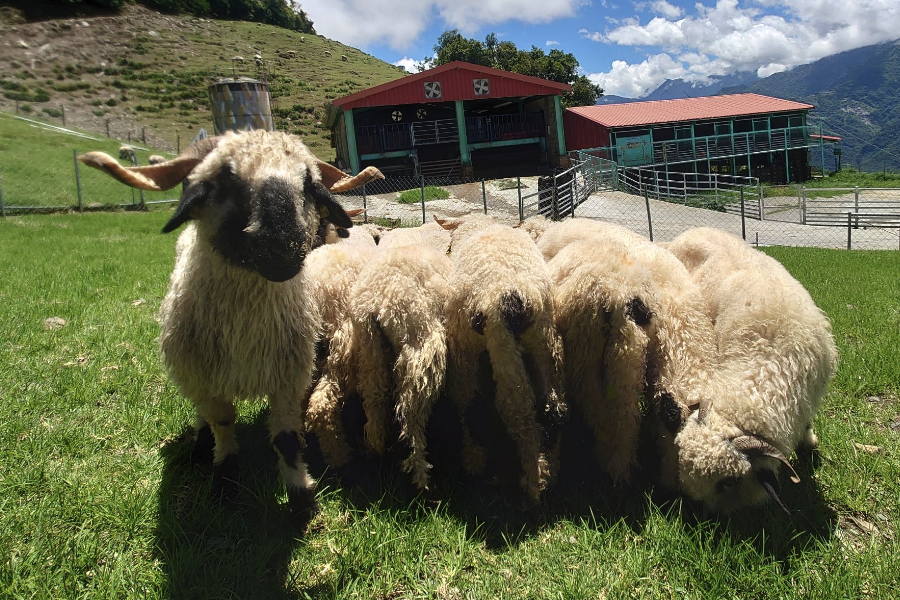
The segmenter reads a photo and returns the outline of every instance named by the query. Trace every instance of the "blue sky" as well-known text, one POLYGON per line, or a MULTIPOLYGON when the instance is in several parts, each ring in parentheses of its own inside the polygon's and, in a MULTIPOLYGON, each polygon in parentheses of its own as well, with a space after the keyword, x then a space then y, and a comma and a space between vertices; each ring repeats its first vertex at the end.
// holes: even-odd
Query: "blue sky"
POLYGON ((448 29, 458 28, 464 36, 481 40, 491 32, 525 50, 535 45, 546 50, 556 48, 575 54, 585 75, 605 89, 606 93, 634 97, 646 95, 667 79, 681 78, 703 83, 711 76, 752 70, 762 77, 845 50, 900 38, 900 0, 645 0, 366 0, 305 0, 301 5, 313 21, 318 33, 369 53, 385 61, 413 68, 412 63, 432 54, 438 35, 448 29))

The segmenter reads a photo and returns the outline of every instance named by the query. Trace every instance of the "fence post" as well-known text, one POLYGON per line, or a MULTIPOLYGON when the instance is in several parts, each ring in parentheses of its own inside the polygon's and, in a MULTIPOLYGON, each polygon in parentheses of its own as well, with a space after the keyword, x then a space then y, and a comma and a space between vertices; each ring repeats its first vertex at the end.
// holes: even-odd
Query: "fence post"
POLYGON ((859 211, 859 188, 857 185, 855 188, 854 210, 854 212, 858 213, 859 211))
POLYGON ((83 212, 83 204, 79 165, 77 158, 77 149, 73 149, 73 157, 75 170, 76 184, 78 204, 78 208, 79 212, 83 212))
POLYGON ((486 201, 486 192, 485 181, 486 180, 482 179, 481 184, 482 188, 483 204, 483 211, 486 216, 488 213, 488 209, 486 201))
POLYGON ((742 237, 743 240, 746 241, 746 236, 745 213, 745 205, 744 188, 743 185, 740 189, 740 199, 741 215, 742 237))
POLYGON ((765 218, 764 197, 762 185, 760 182, 757 186, 758 190, 758 200, 759 220, 764 222, 765 218))
POLYGON ((142 127, 142 143, 146 144, 145 129, 146 128, 142 127))
POLYGON ((807 218, 807 194, 805 186, 801 186, 801 208, 800 212, 801 218, 801 224, 806 224, 807 218))
MULTIPOLYGON (((141 188, 139 188, 139 198, 140 196, 139 210, 143 211, 147 210, 145 202, 144 190, 141 188)), ((132 160, 133 166, 138 166, 138 163, 136 153, 135 153, 132 160)))
POLYGON ((364 220, 365 225, 368 223, 367 216, 367 210, 366 189, 366 185, 367 184, 363 183, 362 190, 362 201, 364 220))
POLYGON ((850 250, 852 245, 851 241, 852 237, 852 229, 851 225, 852 213, 848 211, 847 214, 847 250, 850 250))
POLYGON ((424 175, 420 175, 421 194, 422 212, 422 224, 424 225, 426 221, 425 216, 425 180, 424 175))
POLYGON ((551 219, 555 221, 560 220, 558 206, 558 200, 557 177, 555 173, 553 176, 553 184, 551 190, 551 219))
MULTIPOLYGON (((802 211, 802 198, 803 188, 802 184, 798 190, 798 219, 801 219, 802 211)), ((798 222, 802 223, 802 219, 798 222)))
POLYGON ((518 200, 519 218, 520 222, 524 220, 524 209, 522 196, 520 176, 517 176, 517 184, 518 200))
POLYGON ((65 113, 65 109, 64 105, 60 104, 62 119, 62 124, 64 128, 66 125, 65 113))
POLYGON ((647 214, 648 220, 649 239, 652 243, 653 239, 652 220, 648 193, 646 185, 641 183, 643 189, 647 214))
POLYGON ((108 117, 105 121, 105 125, 107 138, 111 138, 110 137, 109 121, 108 117))
POLYGON ((6 217, 6 210, 5 203, 2 190, 2 181, 0 181, 0 216, 5 217, 6 217))

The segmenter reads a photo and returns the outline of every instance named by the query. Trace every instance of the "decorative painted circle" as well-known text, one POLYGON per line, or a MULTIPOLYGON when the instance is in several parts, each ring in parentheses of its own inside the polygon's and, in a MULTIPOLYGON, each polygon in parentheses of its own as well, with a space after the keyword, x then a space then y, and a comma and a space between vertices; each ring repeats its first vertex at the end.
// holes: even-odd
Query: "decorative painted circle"
POLYGON ((392 112, 392 119, 395 121, 401 121, 403 117, 401 111, 397 110, 396 110, 392 112))
POLYGON ((417 118, 421 120, 422 119, 424 119, 427 115, 427 110, 423 108, 419 108, 417 111, 417 118))
POLYGON ((475 95, 487 95, 490 93, 489 86, 489 81, 486 79, 474 79, 473 82, 475 95))
POLYGON ((438 80, 433 82, 426 82, 424 85, 424 89, 426 98, 432 99, 441 98, 442 94, 441 84, 438 80))

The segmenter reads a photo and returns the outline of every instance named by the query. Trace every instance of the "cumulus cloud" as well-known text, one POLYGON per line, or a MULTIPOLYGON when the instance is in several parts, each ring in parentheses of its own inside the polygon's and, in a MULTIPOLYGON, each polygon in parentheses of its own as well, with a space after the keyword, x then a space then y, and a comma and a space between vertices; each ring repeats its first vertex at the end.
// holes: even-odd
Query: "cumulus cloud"
POLYGON ((553 46, 558 45, 561 43, 555 40, 549 40, 545 42, 547 46, 553 46))
POLYGON ((409 73, 414 73, 418 72, 416 66, 420 61, 407 57, 405 57, 393 63, 394 65, 402 67, 409 73))
POLYGON ((408 49, 426 30, 436 18, 440 17, 447 27, 459 29, 464 35, 470 35, 478 28, 516 20, 531 24, 547 23, 560 18, 574 16, 578 8, 585 4, 586 0, 544 0, 538 3, 527 0, 303 0, 302 7, 314 23, 317 32, 324 36, 361 46, 378 43, 387 45, 399 51, 408 49))
POLYGON ((641 3, 641 8, 653 11, 657 15, 642 24, 639 19, 627 19, 602 32, 583 29, 579 32, 585 38, 604 43, 643 48, 657 48, 664 50, 635 65, 616 60, 608 72, 588 75, 596 83, 600 83, 608 93, 635 96, 644 95, 667 79, 681 78, 702 83, 712 75, 722 75, 742 71, 754 71, 762 77, 836 53, 900 37, 896 24, 900 21, 900 4, 895 0, 858 0, 849 4, 839 0, 751 0, 742 5, 736 0, 718 0, 713 4, 695 3, 693 15, 685 15, 682 9, 664 0, 641 3))

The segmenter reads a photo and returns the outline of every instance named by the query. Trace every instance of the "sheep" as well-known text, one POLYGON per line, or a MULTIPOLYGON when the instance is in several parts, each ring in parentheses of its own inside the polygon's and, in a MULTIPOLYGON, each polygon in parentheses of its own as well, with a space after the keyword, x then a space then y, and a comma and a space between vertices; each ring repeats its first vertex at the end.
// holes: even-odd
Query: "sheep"
POLYGON ((330 57, 332 56, 332 54, 329 50, 325 50, 324 53, 325 56, 330 57))
POLYGON ((451 294, 446 309, 449 361, 448 370, 449 394, 463 423, 463 466, 469 473, 480 474, 484 470, 486 456, 473 440, 464 417, 475 393, 479 356, 486 351, 489 357, 496 386, 494 404, 516 449, 521 472, 519 483, 528 504, 537 504, 541 492, 548 484, 558 451, 558 428, 568 411, 564 400, 562 342, 553 324, 553 300, 549 270, 527 232, 500 225, 490 225, 477 231, 452 248, 454 267, 450 277, 451 294), (545 427, 545 444, 539 423, 545 427))
POLYGON ((606 222, 583 218, 574 218, 560 222, 544 225, 542 229, 540 220, 532 220, 531 228, 539 238, 536 243, 544 258, 549 261, 563 248, 572 241, 579 239, 606 239, 611 237, 629 245, 648 242, 648 239, 622 226, 606 222))
POLYGON ((305 393, 310 382, 320 317, 303 264, 314 243, 322 218, 340 227, 352 227, 352 221, 330 194, 352 188, 381 173, 370 169, 351 179, 333 167, 316 159, 298 137, 283 133, 257 130, 205 139, 188 148, 181 156, 160 165, 124 168, 108 155, 93 151, 78 159, 133 187, 151 190, 170 189, 187 178, 187 185, 173 215, 162 229, 166 234, 186 225, 177 242, 175 266, 159 313, 161 358, 172 380, 196 408, 198 437, 195 452, 200 459, 213 442, 214 486, 225 497, 234 493, 238 469, 234 399, 267 397, 270 409, 269 429, 291 505, 301 528, 306 525, 316 511, 314 484, 301 457, 305 393))
POLYGON ((348 61, 348 57, 345 55, 341 55, 341 59, 343 62, 347 62, 348 61))
POLYGON ((131 146, 125 145, 124 144, 119 147, 118 152, 119 158, 122 160, 127 160, 136 166, 137 162, 135 151, 131 146))
POLYGON ((167 161, 166 160, 165 157, 155 154, 148 157, 148 164, 151 165, 161 164, 167 161))
POLYGON ((367 446, 378 455, 384 455, 388 445, 392 410, 399 426, 399 440, 408 447, 409 454, 402 459, 401 469, 410 475, 413 485, 420 491, 429 492, 429 473, 431 466, 427 461, 426 426, 433 406, 443 386, 446 372, 447 348, 444 313, 450 292, 448 277, 453 266, 445 252, 425 245, 411 245, 382 248, 379 243, 379 249, 357 278, 352 290, 349 310, 353 329, 352 345, 356 353, 357 381, 366 417, 364 436, 367 446))
POLYGON ((423 245, 434 248, 446 254, 450 251, 451 233, 435 221, 417 227, 407 228, 397 228, 386 231, 380 235, 378 242, 379 248, 385 248, 415 245, 423 245))
POLYGON ((800 481, 786 457, 799 448, 814 449, 819 444, 813 428, 813 419, 837 364, 838 357, 828 318, 815 304, 806 290, 775 260, 754 249, 735 236, 719 230, 700 227, 681 234, 669 244, 669 250, 683 262, 707 298, 707 309, 714 322, 719 363, 712 395, 702 399, 699 410, 692 413, 676 439, 681 490, 711 511, 725 513, 773 499, 784 511, 788 511, 777 494, 777 474, 781 465, 786 467, 794 484, 800 481))

